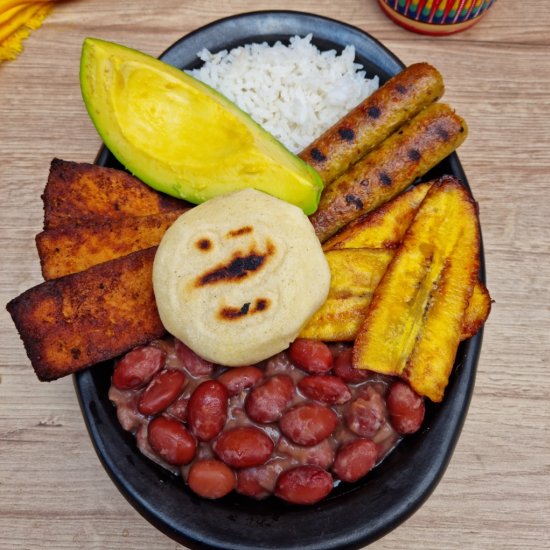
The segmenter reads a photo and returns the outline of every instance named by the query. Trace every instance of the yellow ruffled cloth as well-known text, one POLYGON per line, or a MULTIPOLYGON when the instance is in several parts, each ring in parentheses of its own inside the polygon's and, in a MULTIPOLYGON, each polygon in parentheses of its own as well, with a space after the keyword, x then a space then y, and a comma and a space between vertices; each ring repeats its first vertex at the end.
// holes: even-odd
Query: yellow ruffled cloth
POLYGON ((43 21, 53 8, 55 2, 46 0, 0 0, 0 63, 7 60, 14 60, 21 52, 23 48, 22 42, 27 38, 32 31, 40 27, 43 21))

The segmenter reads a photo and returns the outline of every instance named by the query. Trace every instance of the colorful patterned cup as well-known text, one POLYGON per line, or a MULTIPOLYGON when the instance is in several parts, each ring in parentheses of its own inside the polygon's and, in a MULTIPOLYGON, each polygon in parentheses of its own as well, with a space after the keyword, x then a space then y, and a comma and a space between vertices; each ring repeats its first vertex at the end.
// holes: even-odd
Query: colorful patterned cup
POLYGON ((434 35, 446 35, 462 31, 470 27, 480 20, 487 12, 495 0, 378 0, 383 11, 395 22, 406 29, 423 34, 434 35))

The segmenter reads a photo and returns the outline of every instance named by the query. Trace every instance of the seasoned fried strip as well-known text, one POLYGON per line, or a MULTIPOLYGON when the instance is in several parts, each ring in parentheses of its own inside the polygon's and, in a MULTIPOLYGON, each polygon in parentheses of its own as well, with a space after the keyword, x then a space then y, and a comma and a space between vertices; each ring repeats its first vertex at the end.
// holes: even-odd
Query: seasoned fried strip
POLYGON ((44 229, 49 229, 66 225, 76 225, 98 219, 118 219, 129 216, 144 216, 182 209, 191 206, 187 203, 158 193, 136 178, 123 171, 84 163, 74 163, 53 158, 46 187, 42 196, 45 210, 44 229))
POLYGON ((372 151, 355 164, 350 170, 336 180, 323 192, 318 210, 312 215, 310 219, 321 242, 325 241, 345 225, 365 213, 373 210, 395 196, 451 153, 464 141, 467 131, 466 123, 448 105, 436 103, 427 107, 417 115, 407 124, 389 137, 376 149, 372 151))
POLYGON ((40 259, 43 277, 48 280, 83 271, 91 266, 124 256, 136 251, 158 245, 167 228, 184 212, 182 210, 139 217, 130 217, 99 223, 88 223, 75 226, 65 226, 44 231, 36 236, 36 243, 40 259))
POLYGON ((326 186, 343 173, 352 165, 425 107, 439 99, 444 94, 444 84, 441 74, 433 67, 426 63, 418 63, 410 66, 389 80, 323 134, 299 154, 303 160, 317 170, 326 186))
POLYGON ((7 307, 19 332, 38 378, 44 381, 53 380, 121 354, 130 349, 163 335, 165 331, 158 315, 152 285, 152 268, 156 246, 130 255, 95 266, 85 271, 43 283, 28 290, 10 302, 7 307))
POLYGON ((461 337, 464 314, 477 279, 479 267, 479 227, 475 203, 465 188, 454 178, 446 176, 432 186, 417 213, 404 238, 403 242, 376 289, 363 324, 355 342, 353 354, 354 367, 399 376, 406 378, 416 392, 438 402, 442 399, 461 337))
POLYGON ((401 242, 406 231, 411 223, 418 208, 429 189, 431 182, 420 184, 399 195, 377 209, 362 216, 349 224, 323 244, 323 251, 352 248, 397 248, 401 242))

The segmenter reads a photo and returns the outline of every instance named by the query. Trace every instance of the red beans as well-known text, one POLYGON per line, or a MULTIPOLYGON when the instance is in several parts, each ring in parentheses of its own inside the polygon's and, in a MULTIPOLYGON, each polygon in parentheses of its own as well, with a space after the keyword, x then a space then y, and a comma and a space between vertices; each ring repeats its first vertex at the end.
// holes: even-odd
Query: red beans
POLYGON ((225 386, 230 396, 233 396, 238 394, 244 389, 250 388, 258 383, 263 377, 263 373, 261 369, 251 366, 242 366, 244 367, 231 368, 220 375, 217 380, 225 386))
POLYGON ((343 404, 351 399, 351 393, 348 387, 340 377, 328 375, 314 375, 304 377, 298 384, 298 389, 308 398, 330 405, 339 404, 343 404))
POLYGON ((174 419, 159 416, 150 421, 148 428, 148 440, 150 445, 154 452, 160 456, 166 462, 173 465, 181 465, 188 464, 194 458, 196 450, 196 443, 194 439, 183 424, 174 419))
POLYGON ((193 376, 198 377, 211 375, 213 371, 213 364, 210 362, 200 357, 181 341, 176 339, 175 342, 175 350, 178 358, 189 373, 193 376))
POLYGON ((214 499, 220 498, 231 492, 236 486, 235 474, 228 466, 219 460, 211 459, 203 459, 195 462, 190 468, 187 479, 188 486, 197 494, 205 498, 214 499))
POLYGON ((228 400, 227 390, 218 380, 207 380, 198 385, 189 400, 187 407, 187 417, 189 426, 193 434, 201 441, 209 441, 218 435, 218 433, 222 430, 227 418, 228 400))
POLYGON ((315 340, 303 339, 297 339, 291 345, 289 349, 289 356, 292 363, 310 374, 324 374, 330 371, 333 366, 333 356, 328 346, 323 342, 315 340))
POLYGON ((307 465, 305 466, 300 466, 286 470, 278 478, 275 490, 275 495, 291 503, 305 505, 313 504, 323 499, 329 494, 333 487, 333 480, 331 475, 326 471, 316 466, 307 465))
POLYGON ((410 433, 420 427, 424 414, 424 403, 407 384, 385 376, 353 369, 350 347, 343 345, 331 345, 304 339, 296 341, 289 350, 271 358, 263 364, 230 368, 212 364, 199 357, 186 346, 173 338, 131 352, 117 365, 109 393, 124 429, 135 433, 138 447, 144 455, 175 471, 181 469, 191 490, 203 498, 219 499, 233 490, 259 500, 275 494, 293 504, 313 504, 326 496, 332 489, 333 479, 354 482, 367 474, 395 445, 403 433, 410 433))
POLYGON ((165 363, 165 355, 159 348, 148 346, 135 349, 126 354, 117 364, 114 370, 112 381, 115 387, 124 390, 138 389, 148 384, 155 374, 161 370, 165 363))
POLYGON ((359 397, 352 402, 348 407, 345 413, 345 418, 347 425, 351 431, 360 436, 369 438, 374 436, 381 427, 385 420, 385 407, 383 399, 378 393, 372 392, 371 397, 359 397))
POLYGON ((159 373, 150 383, 142 394, 138 404, 138 409, 142 414, 149 415, 158 414, 168 407, 179 395, 183 390, 187 382, 186 376, 183 372, 174 370, 164 370, 159 373))
POLYGON ((244 468, 263 464, 270 456, 273 450, 274 444, 270 437, 263 431, 258 428, 250 426, 241 426, 224 431, 216 440, 213 444, 213 449, 216 454, 223 462, 232 467, 237 468, 244 468))
POLYGON ((425 413, 425 409, 424 400, 417 394, 412 389, 407 383, 398 380, 391 385, 387 398, 387 405, 391 423, 397 432, 404 434, 411 434, 417 431, 421 427, 425 413))
POLYGON ((280 421, 280 428, 283 434, 295 443, 306 446, 315 445, 330 436, 336 427, 338 420, 336 415, 333 410, 318 404, 312 403, 304 403, 296 406, 285 412, 280 421))
POLYGON ((357 439, 344 444, 338 451, 332 468, 337 477, 346 482, 354 482, 365 476, 374 466, 376 462, 378 453, 378 447, 372 440, 364 439, 357 439))
POLYGON ((349 348, 342 351, 336 358, 333 370, 334 374, 340 377, 345 383, 356 383, 364 381, 370 376, 368 371, 355 369, 352 364, 352 349, 349 348))
POLYGON ((292 399, 294 391, 294 385, 291 378, 285 375, 275 375, 268 379, 263 383, 251 390, 245 402, 245 407, 247 415, 254 421, 261 423, 270 423, 278 420, 292 399))
POLYGON ((280 474, 287 467, 286 460, 274 458, 265 464, 260 466, 241 469, 237 471, 237 485, 236 490, 241 494, 258 499, 262 499, 267 497, 273 493, 277 479, 280 474))
POLYGON ((237 482, 236 491, 243 495, 257 499, 267 498, 271 493, 271 491, 265 488, 261 483, 262 472, 259 469, 263 467, 253 467, 237 471, 237 482))

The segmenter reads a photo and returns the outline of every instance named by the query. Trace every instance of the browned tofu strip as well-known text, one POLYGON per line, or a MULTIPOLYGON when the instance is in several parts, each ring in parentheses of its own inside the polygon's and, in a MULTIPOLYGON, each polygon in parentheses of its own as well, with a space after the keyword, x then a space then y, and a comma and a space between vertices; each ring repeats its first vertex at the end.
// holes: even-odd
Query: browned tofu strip
POLYGON ((95 266, 85 271, 43 283, 28 290, 10 302, 7 307, 19 332, 38 379, 45 381, 53 380, 95 364, 115 357, 134 347, 164 335, 165 330, 159 318, 152 287, 152 269, 156 246, 124 257, 95 266))
POLYGON ((466 122, 447 105, 436 103, 427 107, 397 132, 388 137, 379 147, 369 153, 323 191, 318 209, 310 219, 321 242, 325 241, 347 224, 367 212, 372 211, 398 194, 455 150, 464 140, 467 134, 466 122))
POLYGON ((417 63, 408 67, 388 81, 335 124, 299 154, 303 160, 317 170, 326 186, 343 173, 363 156, 378 145, 398 128, 428 105, 438 100, 444 94, 444 84, 441 74, 433 67, 426 63, 417 63))
POLYGON ((46 230, 36 236, 36 243, 40 259, 43 277, 48 280, 83 271, 94 265, 125 256, 131 253, 158 245, 168 228, 184 211, 172 211, 149 216, 131 217, 99 223, 88 223, 76 226, 65 226, 46 230))
POLYGON ((44 229, 50 229, 55 227, 75 225, 91 220, 104 219, 118 219, 130 216, 144 216, 182 209, 190 206, 188 203, 162 194, 154 190, 136 178, 121 170, 97 166, 92 164, 69 162, 53 158, 46 187, 42 196, 45 210, 44 229))

